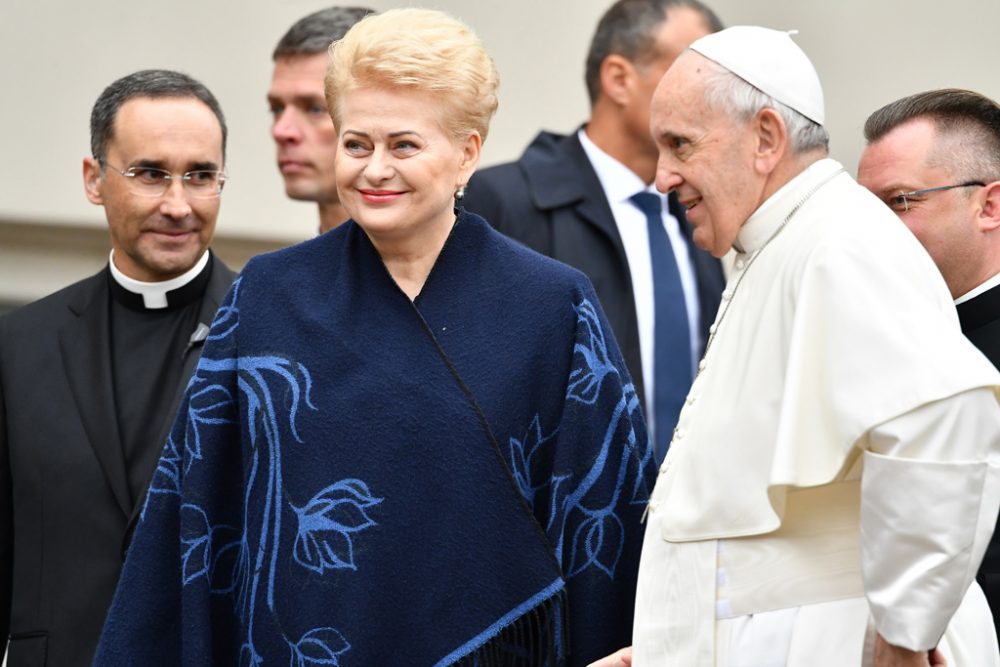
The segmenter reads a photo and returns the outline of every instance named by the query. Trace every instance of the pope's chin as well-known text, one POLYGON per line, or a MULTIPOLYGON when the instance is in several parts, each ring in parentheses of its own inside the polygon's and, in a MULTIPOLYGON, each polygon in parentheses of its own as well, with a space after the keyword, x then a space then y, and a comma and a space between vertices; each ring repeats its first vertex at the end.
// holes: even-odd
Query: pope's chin
POLYGON ((719 250, 714 247, 717 243, 716 235, 712 233, 711 229, 707 224, 701 225, 696 225, 692 223, 692 240, 696 246, 717 258, 721 258, 728 250, 728 248, 719 250))

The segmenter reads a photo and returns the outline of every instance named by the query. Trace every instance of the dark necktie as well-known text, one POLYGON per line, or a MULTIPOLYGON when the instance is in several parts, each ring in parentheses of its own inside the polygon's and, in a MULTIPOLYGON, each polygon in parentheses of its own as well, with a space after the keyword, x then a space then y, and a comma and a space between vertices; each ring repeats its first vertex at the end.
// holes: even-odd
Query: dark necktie
POLYGON ((692 381, 692 363, 687 311, 678 265, 662 219, 662 197, 649 192, 639 192, 629 199, 646 215, 652 268, 654 301, 654 390, 653 403, 655 437, 654 450, 658 464, 665 457, 678 416, 692 381))

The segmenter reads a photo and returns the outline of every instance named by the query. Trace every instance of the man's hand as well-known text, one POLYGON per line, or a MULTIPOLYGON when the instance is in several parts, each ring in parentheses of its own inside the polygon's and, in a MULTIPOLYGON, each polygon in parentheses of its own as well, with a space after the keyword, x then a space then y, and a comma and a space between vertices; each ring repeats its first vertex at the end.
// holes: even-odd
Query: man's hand
POLYGON ((626 647, 610 655, 592 663, 587 667, 631 667, 632 663, 632 647, 626 647))
POLYGON ((934 648, 930 653, 922 651, 916 652, 889 644, 879 634, 876 638, 874 662, 875 667, 947 667, 947 663, 939 650, 934 648))

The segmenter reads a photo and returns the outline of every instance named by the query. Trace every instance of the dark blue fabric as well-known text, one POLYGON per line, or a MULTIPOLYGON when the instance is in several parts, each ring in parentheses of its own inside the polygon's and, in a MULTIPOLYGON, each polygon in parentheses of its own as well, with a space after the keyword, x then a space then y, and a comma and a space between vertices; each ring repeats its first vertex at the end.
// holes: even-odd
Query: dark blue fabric
POLYGON ((663 223, 662 213, 663 199, 652 192, 640 192, 629 198, 646 215, 653 277, 654 299, 654 416, 655 456, 658 463, 664 459, 684 401, 692 382, 692 365, 690 335, 685 297, 676 258, 663 223))
POLYGON ((553 663, 583 665, 629 642, 642 528, 639 522, 655 470, 634 390, 588 280, 578 272, 524 248, 493 231, 481 218, 463 212, 415 304, 396 287, 366 235, 352 222, 307 243, 250 261, 220 310, 150 489, 94 665, 448 665, 472 654, 524 616, 548 607, 562 647, 553 663), (565 613, 544 605, 565 598, 565 613))

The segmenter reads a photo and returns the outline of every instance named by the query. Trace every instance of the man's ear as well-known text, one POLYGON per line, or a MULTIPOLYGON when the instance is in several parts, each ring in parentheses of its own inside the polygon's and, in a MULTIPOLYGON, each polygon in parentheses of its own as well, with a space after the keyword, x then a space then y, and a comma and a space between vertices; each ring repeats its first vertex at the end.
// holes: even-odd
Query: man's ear
POLYGON ((982 190, 979 199, 981 207, 977 222, 980 229, 985 232, 991 232, 1000 227, 1000 181, 996 181, 987 184, 982 190))
POLYGON ((624 106, 628 104, 631 96, 632 80, 636 71, 634 66, 629 60, 618 54, 610 54, 601 62, 600 71, 601 94, 619 106, 624 106))
POLYGON ((770 108, 765 108, 758 112, 751 122, 755 140, 754 161, 755 169, 762 175, 768 175, 774 170, 786 151, 789 141, 787 130, 784 121, 778 112, 770 108))
POLYGON ((103 198, 101 192, 101 170, 99 162, 94 157, 87 157, 83 159, 83 178, 86 196, 91 203, 98 205, 103 205, 103 198))

